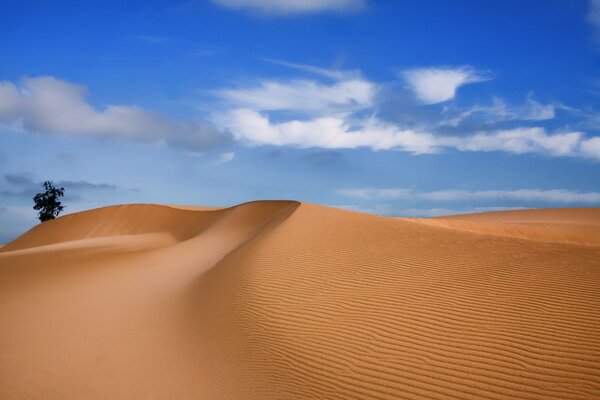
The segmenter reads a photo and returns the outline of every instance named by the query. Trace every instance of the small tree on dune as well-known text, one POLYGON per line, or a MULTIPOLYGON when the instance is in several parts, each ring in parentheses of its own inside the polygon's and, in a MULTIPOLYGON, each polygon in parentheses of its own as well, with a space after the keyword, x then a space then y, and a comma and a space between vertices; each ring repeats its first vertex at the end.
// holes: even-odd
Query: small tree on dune
POLYGON ((41 222, 44 222, 50 220, 55 219, 64 208, 58 198, 64 196, 64 188, 55 188, 50 180, 43 183, 46 192, 36 194, 33 199, 35 203, 34 210, 38 211, 38 217, 41 222))

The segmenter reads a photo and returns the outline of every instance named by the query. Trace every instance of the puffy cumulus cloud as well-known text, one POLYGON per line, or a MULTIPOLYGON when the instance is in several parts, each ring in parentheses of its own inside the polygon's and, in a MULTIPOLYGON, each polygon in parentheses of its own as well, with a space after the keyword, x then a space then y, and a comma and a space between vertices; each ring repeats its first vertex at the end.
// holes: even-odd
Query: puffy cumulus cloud
POLYGON ((247 108, 262 111, 269 111, 284 110, 314 114, 351 112, 371 107, 376 93, 376 85, 371 82, 360 79, 348 79, 328 84, 324 84, 309 80, 293 80, 288 82, 266 81, 260 82, 257 86, 241 88, 217 90, 217 95, 228 103, 240 108, 247 108))
POLYGON ((462 151, 477 151, 481 152, 500 151, 520 154, 525 153, 537 153, 557 156, 578 155, 579 147, 582 141, 582 134, 578 132, 557 133, 553 134, 548 133, 542 128, 520 128, 478 133, 465 136, 449 136, 439 135, 426 131, 403 129, 394 124, 382 121, 374 117, 370 118, 356 119, 332 116, 315 118, 306 120, 292 120, 281 122, 273 122, 266 116, 252 109, 236 109, 217 116, 215 121, 225 129, 229 130, 237 140, 243 141, 251 145, 293 146, 303 148, 349 149, 363 147, 375 150, 400 150, 418 154, 435 153, 447 148, 462 151))
POLYGON ((82 135, 100 137, 114 137, 146 142, 165 142, 171 145, 184 147, 203 148, 215 146, 227 140, 227 136, 207 125, 192 122, 182 123, 135 106, 111 105, 102 110, 96 109, 85 101, 86 90, 84 86, 73 84, 50 76, 23 79, 22 85, 18 86, 10 82, 0 82, 0 123, 10 124, 19 123, 26 131, 49 134, 70 135, 82 135))
POLYGON ((406 81, 418 100, 424 104, 435 104, 450 100, 454 98, 459 87, 468 84, 489 80, 491 78, 480 73, 473 68, 468 66, 453 68, 446 67, 442 68, 419 68, 403 71, 401 74, 406 81))
POLYGON ((368 199, 415 199, 431 201, 481 201, 500 200, 534 202, 564 203, 596 204, 600 203, 600 192, 579 192, 560 189, 543 190, 539 189, 497 190, 474 191, 458 190, 440 190, 436 191, 420 192, 407 188, 352 188, 339 190, 337 193, 344 196, 368 199))
POLYGON ((224 7, 236 10, 248 10, 266 14, 296 14, 325 12, 348 12, 360 10, 366 6, 365 0, 212 0, 212 2, 224 7))

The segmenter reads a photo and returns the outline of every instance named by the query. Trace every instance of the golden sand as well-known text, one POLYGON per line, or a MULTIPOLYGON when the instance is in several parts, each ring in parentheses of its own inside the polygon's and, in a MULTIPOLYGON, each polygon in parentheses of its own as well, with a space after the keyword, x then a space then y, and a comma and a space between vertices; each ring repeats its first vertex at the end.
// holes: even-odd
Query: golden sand
POLYGON ((478 214, 431 219, 387 218, 290 201, 260 201, 225 209, 135 205, 110 207, 69 215, 40 225, 0 249, 0 399, 587 399, 600 398, 600 209, 554 209, 478 214))

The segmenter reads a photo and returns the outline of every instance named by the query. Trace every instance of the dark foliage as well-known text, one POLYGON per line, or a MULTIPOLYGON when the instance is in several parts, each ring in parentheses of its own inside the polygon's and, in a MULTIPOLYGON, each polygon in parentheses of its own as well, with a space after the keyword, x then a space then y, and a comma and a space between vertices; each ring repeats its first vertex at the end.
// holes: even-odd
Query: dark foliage
POLYGON ((35 203, 34 210, 38 211, 38 216, 41 222, 43 222, 54 219, 64 208, 58 198, 64 196, 64 188, 55 188, 51 181, 45 181, 43 184, 45 192, 37 194, 33 199, 35 203))

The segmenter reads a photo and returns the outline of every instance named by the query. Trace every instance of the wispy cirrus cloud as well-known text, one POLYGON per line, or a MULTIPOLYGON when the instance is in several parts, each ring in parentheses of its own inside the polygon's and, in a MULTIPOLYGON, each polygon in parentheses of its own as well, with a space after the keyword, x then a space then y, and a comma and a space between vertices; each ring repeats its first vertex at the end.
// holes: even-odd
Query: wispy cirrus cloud
POLYGON ((94 137, 110 137, 145 142, 164 142, 172 146, 199 149, 216 146, 227 141, 228 137, 211 126, 194 122, 179 122, 136 106, 120 105, 111 105, 100 110, 95 108, 85 100, 86 91, 85 87, 48 76, 43 77, 25 78, 20 85, 5 81, 0 82, 0 124, 20 124, 25 131, 46 134, 87 136, 94 137))
POLYGON ((342 80, 355 79, 360 77, 360 72, 353 70, 329 69, 306 64, 296 63, 268 58, 261 58, 261 59, 270 63, 283 66, 297 70, 309 73, 327 78, 337 80, 342 80))
POLYGON ((561 204, 596 204, 600 203, 600 192, 580 192, 561 189, 552 189, 548 190, 538 189, 494 190, 468 191, 466 190, 442 190, 421 192, 408 188, 354 188, 340 190, 336 193, 343 196, 367 199, 414 199, 438 202, 461 201, 481 201, 500 200, 530 202, 543 202, 561 204))
POLYGON ((424 104, 434 104, 444 102, 454 98, 458 88, 464 85, 490 80, 491 77, 468 66, 463 66, 459 67, 445 67, 417 68, 404 71, 400 74, 406 81, 418 100, 424 104))
POLYGON ((237 108, 247 108, 260 111, 270 111, 285 110, 303 113, 316 114, 326 114, 352 112, 373 106, 374 98, 376 91, 376 85, 366 80, 358 79, 342 80, 327 84, 321 83, 311 80, 298 79, 287 81, 275 81, 269 80, 260 82, 256 85, 250 86, 217 90, 216 94, 227 103, 237 108))
POLYGON ((488 124, 494 124, 506 121, 543 121, 555 119, 557 109, 571 109, 561 104, 544 104, 534 99, 530 94, 522 105, 510 105, 498 97, 493 97, 491 105, 475 105, 463 108, 451 107, 445 107, 443 111, 444 116, 439 125, 456 127, 465 121, 478 119, 488 124))
POLYGON ((212 0, 213 3, 234 10, 243 10, 256 12, 264 14, 286 15, 295 14, 303 14, 323 12, 341 12, 341 13, 358 11, 366 7, 366 0, 212 0))

